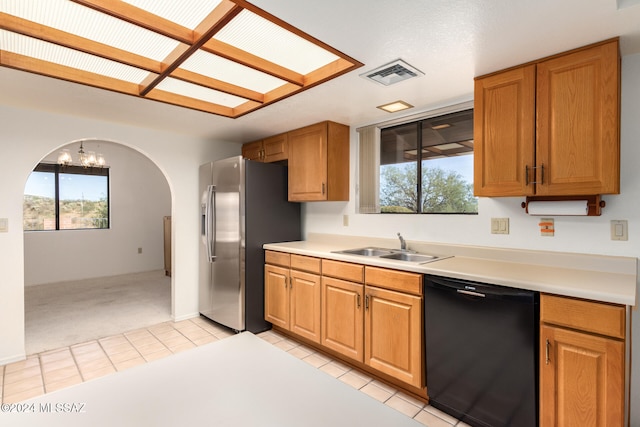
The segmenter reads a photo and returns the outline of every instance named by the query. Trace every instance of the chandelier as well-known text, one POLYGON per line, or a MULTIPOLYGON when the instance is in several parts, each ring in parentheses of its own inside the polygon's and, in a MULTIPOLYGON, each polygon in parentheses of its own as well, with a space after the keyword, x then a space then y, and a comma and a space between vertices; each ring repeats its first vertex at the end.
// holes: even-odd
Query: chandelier
MULTIPOLYGON (((84 152, 83 142, 81 141, 79 150, 78 151, 78 161, 81 166, 86 168, 93 167, 104 167, 106 163, 104 157, 101 153, 97 154, 93 151, 84 152)), ((73 160, 69 150, 67 149, 63 149, 58 157, 57 163, 62 166, 68 166, 73 164, 73 160)))

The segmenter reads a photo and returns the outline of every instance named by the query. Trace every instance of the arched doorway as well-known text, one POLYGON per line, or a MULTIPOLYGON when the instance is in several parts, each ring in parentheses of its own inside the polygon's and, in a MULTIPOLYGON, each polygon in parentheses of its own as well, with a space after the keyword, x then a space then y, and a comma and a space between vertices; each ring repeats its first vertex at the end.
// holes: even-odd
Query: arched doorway
MULTIPOLYGON (((171 279, 164 274, 164 217, 171 215, 171 191, 164 175, 155 163, 145 155, 122 144, 110 141, 88 139, 74 141, 45 156, 41 163, 55 163, 61 149, 67 149, 77 163, 77 152, 82 141, 84 150, 103 153, 109 170, 108 182, 109 228, 71 228, 24 231, 25 285, 25 342, 27 354, 70 345, 147 326, 171 319, 171 279)), ((81 193, 82 200, 75 200, 76 205, 88 206, 89 195, 81 193)))

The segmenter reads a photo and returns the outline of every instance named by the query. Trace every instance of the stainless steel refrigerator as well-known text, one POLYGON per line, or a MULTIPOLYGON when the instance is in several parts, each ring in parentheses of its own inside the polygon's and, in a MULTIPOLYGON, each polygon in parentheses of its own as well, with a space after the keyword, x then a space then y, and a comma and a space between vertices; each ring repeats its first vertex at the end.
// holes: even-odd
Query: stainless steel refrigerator
POLYGON ((264 256, 263 243, 301 240, 300 204, 288 202, 286 165, 248 161, 239 156, 205 164, 200 167, 201 223, 199 286, 199 313, 214 321, 237 331, 247 330, 255 333, 270 329, 270 324, 264 320, 264 256))

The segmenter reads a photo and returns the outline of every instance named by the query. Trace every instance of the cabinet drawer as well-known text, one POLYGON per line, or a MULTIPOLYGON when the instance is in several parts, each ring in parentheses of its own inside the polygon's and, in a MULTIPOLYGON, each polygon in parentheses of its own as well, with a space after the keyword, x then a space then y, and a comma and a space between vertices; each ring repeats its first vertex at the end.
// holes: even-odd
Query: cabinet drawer
POLYGON ((342 279, 353 282, 362 283, 364 279, 364 266, 362 265, 343 262, 324 259, 322 261, 322 272, 323 276, 327 276, 342 279))
POLYGON ((365 269, 365 284, 372 285, 388 289, 411 293, 417 295, 422 295, 422 289, 423 283, 421 274, 405 272, 381 268, 367 266, 365 269))
POLYGON ((281 252, 267 250, 265 253, 265 263, 267 264, 278 265, 283 266, 289 268, 290 266, 290 254, 281 252))
POLYGON ((542 322, 549 323, 595 333, 623 339, 625 338, 625 307, 619 305, 576 299, 551 295, 543 294, 540 301, 540 317, 542 322))
POLYGON ((291 268, 310 272, 320 274, 321 268, 321 260, 318 258, 291 254, 291 268))

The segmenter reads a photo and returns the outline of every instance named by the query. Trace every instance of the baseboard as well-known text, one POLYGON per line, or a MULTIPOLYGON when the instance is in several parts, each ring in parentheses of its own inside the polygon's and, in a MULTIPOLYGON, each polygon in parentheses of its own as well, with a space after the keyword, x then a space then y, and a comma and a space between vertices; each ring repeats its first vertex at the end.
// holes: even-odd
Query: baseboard
POLYGON ((0 366, 5 365, 11 363, 22 361, 26 359, 26 354, 22 354, 18 355, 0 359, 0 366))
POLYGON ((199 312, 195 312, 195 313, 186 314, 178 317, 175 317, 173 314, 171 317, 174 322, 177 322, 190 319, 192 318, 199 317, 199 312))

